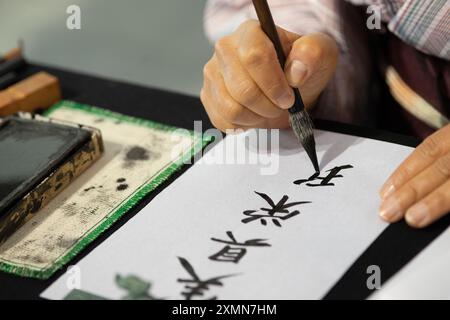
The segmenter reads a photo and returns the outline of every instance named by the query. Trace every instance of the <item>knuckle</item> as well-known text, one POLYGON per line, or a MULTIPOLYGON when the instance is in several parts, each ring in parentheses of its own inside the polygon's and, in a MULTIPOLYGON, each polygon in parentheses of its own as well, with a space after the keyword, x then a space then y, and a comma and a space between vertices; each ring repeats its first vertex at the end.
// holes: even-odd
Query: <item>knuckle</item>
POLYGON ((229 122, 234 123, 240 119, 242 118, 244 112, 244 108, 241 106, 234 103, 228 103, 228 106, 225 111, 223 115, 226 121, 227 120, 229 122))
POLYGON ((213 126, 221 131, 224 131, 224 124, 222 120, 221 120, 219 116, 213 114, 209 114, 209 118, 213 126))
POLYGON ((216 117, 210 117, 210 120, 213 126, 218 129, 222 131, 220 124, 217 119, 216 117))
POLYGON ((259 26, 259 22, 253 19, 249 19, 244 22, 238 27, 237 32, 240 32, 252 30, 257 30, 257 29, 259 26))
POLYGON ((282 82, 281 80, 271 79, 267 84, 267 95, 270 97, 277 98, 283 95, 286 91, 286 87, 285 87, 279 83, 283 83, 282 82))
POLYGON ((410 179, 411 175, 409 170, 407 166, 403 165, 398 170, 393 180, 394 187, 397 189, 398 188, 404 183, 410 179))
POLYGON ((217 123, 217 118, 214 114, 211 109, 211 105, 208 104, 208 100, 204 93, 200 97, 205 110, 208 116, 208 117, 213 125, 213 126, 217 128, 218 122, 217 123))
POLYGON ((260 96, 259 93, 259 89, 250 81, 241 81, 235 88, 232 93, 233 96, 235 96, 234 98, 242 103, 247 106, 255 105, 258 101, 260 96))
POLYGON ((203 105, 206 106, 207 102, 207 93, 205 87, 203 86, 200 92, 200 99, 203 105))
POLYGON ((439 142, 437 141, 436 137, 432 135, 425 139, 425 140, 418 149, 421 153, 424 156, 430 158, 434 158, 438 156, 440 152, 439 142))
POLYGON ((211 80, 212 70, 211 71, 212 66, 211 62, 208 62, 203 68, 203 76, 204 80, 211 80))
POLYGON ((444 176, 445 178, 449 178, 450 176, 450 154, 447 155, 438 159, 437 160, 435 164, 436 168, 440 174, 444 176))
POLYGON ((272 59, 274 58, 272 53, 268 46, 264 45, 262 45, 257 48, 254 48, 249 50, 243 54, 242 58, 242 62, 249 67, 258 67, 265 64, 269 63, 274 60, 272 59))
POLYGON ((446 209, 448 199, 448 195, 441 191, 436 191, 432 196, 432 200, 433 206, 431 207, 435 208, 440 211, 444 209, 446 209))
POLYGON ((420 199, 419 198, 421 193, 420 190, 420 186, 414 183, 409 183, 405 185, 405 189, 404 189, 409 200, 415 202, 420 199))
POLYGON ((210 117, 210 120, 213 126, 219 130, 223 132, 224 132, 225 128, 223 128, 221 122, 215 117, 210 117))
POLYGON ((256 66, 261 65, 261 64, 263 60, 263 54, 257 50, 252 49, 252 50, 247 51, 242 57, 243 63, 248 66, 256 66))
POLYGON ((222 121, 216 121, 216 124, 213 123, 213 124, 216 128, 222 132, 226 133, 227 130, 234 130, 236 128, 233 124, 224 122, 222 121))
POLYGON ((222 38, 218 40, 217 40, 214 46, 214 50, 217 54, 221 55, 225 52, 224 51, 228 44, 229 37, 227 36, 222 38))

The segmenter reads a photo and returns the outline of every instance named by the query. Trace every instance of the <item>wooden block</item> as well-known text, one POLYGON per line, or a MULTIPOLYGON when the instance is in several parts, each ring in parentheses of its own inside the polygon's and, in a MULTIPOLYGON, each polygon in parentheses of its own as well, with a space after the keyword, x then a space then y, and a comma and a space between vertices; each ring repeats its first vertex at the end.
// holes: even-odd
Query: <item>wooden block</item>
POLYGON ((59 82, 57 78, 45 72, 40 72, 0 92, 0 117, 4 117, 20 111, 28 112, 32 112, 38 109, 45 109, 52 105, 61 99, 61 92, 59 82))

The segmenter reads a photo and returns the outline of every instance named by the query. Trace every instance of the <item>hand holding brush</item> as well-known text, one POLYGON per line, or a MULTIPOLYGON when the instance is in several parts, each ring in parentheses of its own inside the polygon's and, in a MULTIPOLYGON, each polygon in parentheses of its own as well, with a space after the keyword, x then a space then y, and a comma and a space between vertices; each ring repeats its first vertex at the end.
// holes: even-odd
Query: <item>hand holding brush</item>
POLYGON ((312 108, 334 74, 338 57, 338 48, 335 41, 327 35, 317 33, 301 36, 278 27, 277 30, 287 58, 284 70, 281 66, 273 43, 263 30, 259 21, 249 20, 239 26, 236 31, 216 41, 214 55, 206 65, 204 69, 204 83, 201 94, 203 104, 214 126, 223 131, 228 129, 271 128, 289 128, 289 110, 295 103, 295 94, 293 88, 300 87, 304 104, 307 110, 312 108))

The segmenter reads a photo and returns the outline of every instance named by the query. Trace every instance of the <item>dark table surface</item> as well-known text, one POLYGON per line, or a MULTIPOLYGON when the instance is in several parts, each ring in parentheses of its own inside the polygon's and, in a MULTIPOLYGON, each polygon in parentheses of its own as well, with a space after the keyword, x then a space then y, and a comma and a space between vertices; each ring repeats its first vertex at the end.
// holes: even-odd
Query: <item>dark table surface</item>
MULTIPOLYGON (((212 128, 211 124, 198 98, 121 82, 86 75, 54 68, 38 65, 29 65, 21 74, 22 78, 41 70, 45 70, 58 77, 61 83, 63 92, 63 98, 108 109, 132 116, 151 120, 175 126, 193 130, 193 121, 198 120, 203 122, 203 131, 212 128)), ((370 295, 371 291, 366 287, 367 273, 367 267, 371 265, 378 265, 382 271, 381 279, 382 283, 386 281, 442 232, 450 223, 450 216, 423 230, 416 230, 408 227, 403 221, 389 226, 354 263, 324 298, 327 299, 363 299, 370 295)), ((65 272, 65 267, 46 281, 20 277, 0 272, 0 299, 38 299, 40 293, 65 272)), ((412 146, 417 146, 417 141, 413 138, 376 130, 317 120, 316 127, 320 129, 344 133, 412 146)), ((99 237, 70 263, 75 264, 123 225, 155 197, 161 191, 180 176, 190 166, 186 166, 147 196, 133 209, 123 217, 113 226, 99 237)))

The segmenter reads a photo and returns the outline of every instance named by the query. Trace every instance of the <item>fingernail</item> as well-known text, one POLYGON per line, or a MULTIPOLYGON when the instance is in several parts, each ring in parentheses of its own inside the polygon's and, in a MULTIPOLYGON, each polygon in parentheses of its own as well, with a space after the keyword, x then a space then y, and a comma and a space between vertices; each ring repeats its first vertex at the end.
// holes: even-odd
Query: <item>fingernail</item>
POLYGON ((392 183, 388 183, 383 186, 380 192, 380 196, 383 200, 387 198, 395 192, 395 188, 393 184, 392 183))
POLYGON ((289 109, 293 104, 293 94, 286 92, 277 99, 277 105, 281 108, 285 109, 289 109))
POLYGON ((303 84, 307 75, 308 70, 306 65, 300 61, 298 60, 293 60, 291 64, 288 73, 289 71, 289 76, 291 84, 292 85, 298 86, 303 84))
POLYGON ((401 214, 401 208, 398 201, 396 197, 390 197, 382 203, 380 210, 380 215, 384 220, 389 221, 393 221, 397 219, 401 214))
POLYGON ((420 204, 415 205, 408 210, 405 217, 408 224, 413 226, 420 227, 424 226, 427 222, 427 219, 429 215, 428 207, 424 204, 422 203, 418 203, 420 204))

